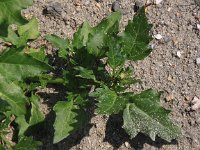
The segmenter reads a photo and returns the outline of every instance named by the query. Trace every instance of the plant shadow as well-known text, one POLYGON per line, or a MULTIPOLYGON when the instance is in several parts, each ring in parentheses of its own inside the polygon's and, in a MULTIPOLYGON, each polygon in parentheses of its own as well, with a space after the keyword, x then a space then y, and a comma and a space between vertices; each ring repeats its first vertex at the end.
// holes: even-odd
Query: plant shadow
MULTIPOLYGON (((71 134, 60 142, 56 144, 53 144, 54 130, 53 124, 56 116, 55 117, 55 113, 53 110, 53 106, 57 103, 55 102, 65 100, 66 94, 66 90, 64 86, 60 85, 48 85, 47 88, 52 88, 57 92, 55 93, 47 93, 45 92, 37 93, 43 100, 43 105, 44 105, 49 109, 49 113, 46 114, 44 123, 42 123, 42 127, 41 125, 39 132, 38 129, 33 135, 34 139, 41 141, 42 141, 43 145, 39 148, 42 150, 58 150, 63 149, 61 145, 65 144, 65 149, 69 149, 76 145, 88 134, 90 129, 93 126, 90 124, 89 123, 84 126, 81 127, 80 130, 77 131, 71 134)), ((92 110, 90 110, 90 112, 88 116, 89 118, 88 120, 89 122, 92 117, 92 110)))
POLYGON ((168 142, 158 137, 156 137, 156 141, 152 141, 149 137, 141 133, 138 134, 135 138, 131 139, 130 138, 129 136, 122 127, 123 123, 123 120, 122 115, 118 114, 120 115, 114 115, 110 116, 107 122, 106 127, 106 135, 104 141, 109 143, 115 148, 113 149, 117 149, 126 142, 130 143, 130 147, 136 150, 139 150, 144 148, 144 144, 146 143, 157 148, 161 148, 164 145, 173 145, 177 144, 177 142, 176 140, 172 140, 172 142, 168 142))

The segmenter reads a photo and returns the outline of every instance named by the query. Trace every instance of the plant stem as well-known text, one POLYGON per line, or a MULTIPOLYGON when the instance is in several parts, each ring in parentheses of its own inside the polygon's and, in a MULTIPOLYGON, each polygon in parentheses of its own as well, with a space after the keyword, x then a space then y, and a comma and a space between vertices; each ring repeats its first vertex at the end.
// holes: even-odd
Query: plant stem
POLYGON ((47 80, 47 83, 52 84, 62 84, 66 81, 64 79, 60 78, 55 78, 57 79, 47 80))

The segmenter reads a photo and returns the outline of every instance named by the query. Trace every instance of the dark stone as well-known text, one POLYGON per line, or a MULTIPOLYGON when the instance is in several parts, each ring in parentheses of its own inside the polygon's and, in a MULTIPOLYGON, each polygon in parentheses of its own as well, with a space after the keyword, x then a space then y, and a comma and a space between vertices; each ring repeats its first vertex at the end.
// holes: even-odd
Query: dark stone
POLYGON ((120 10, 120 2, 118 1, 116 1, 112 3, 112 11, 116 12, 116 11, 120 10))
POLYGON ((96 0, 97 3, 103 2, 103 0, 96 0))
POLYGON ((62 13, 62 7, 60 3, 56 2, 57 3, 54 3, 50 5, 45 7, 43 11, 44 16, 45 15, 60 16, 62 13))
POLYGON ((133 7, 134 12, 138 12, 138 11, 143 5, 143 3, 138 1, 136 1, 134 6, 133 7))

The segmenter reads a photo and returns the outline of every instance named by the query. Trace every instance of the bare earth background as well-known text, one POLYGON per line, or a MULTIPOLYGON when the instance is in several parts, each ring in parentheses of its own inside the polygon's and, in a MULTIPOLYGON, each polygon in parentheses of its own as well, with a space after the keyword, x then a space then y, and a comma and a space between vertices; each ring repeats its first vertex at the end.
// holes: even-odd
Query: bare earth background
MULTIPOLYGON (((112 116, 109 118, 105 116, 94 116, 91 120, 90 125, 56 145, 52 144, 53 129, 50 125, 54 117, 50 117, 46 124, 46 128, 40 131, 41 138, 44 143, 42 150, 65 150, 70 149, 74 150, 78 149, 89 150, 107 150, 118 149, 122 150, 135 149, 154 150, 158 149, 165 150, 200 150, 200 110, 191 111, 191 101, 195 96, 200 98, 200 64, 196 64, 196 59, 200 57, 200 30, 196 27, 200 20, 194 18, 200 15, 200 7, 192 0, 163 0, 158 6, 149 6, 147 10, 148 21, 153 24, 152 35, 160 34, 162 38, 158 40, 154 39, 151 45, 154 49, 151 55, 144 60, 132 64, 135 69, 135 76, 143 81, 142 85, 138 85, 133 89, 138 90, 152 88, 164 92, 161 103, 164 107, 172 110, 171 117, 177 125, 181 127, 184 135, 176 141, 168 143, 159 138, 154 142, 142 134, 131 140, 121 127, 122 123, 120 116, 112 116)), ((88 20, 93 25, 95 25, 111 12, 111 6, 114 0, 102 0, 98 3, 94 0, 35 0, 33 5, 23 12, 26 18, 30 18, 34 15, 39 21, 40 25, 40 29, 42 36, 46 34, 55 34, 63 37, 67 37, 71 38, 77 28, 84 20, 88 20)), ((136 0, 117 0, 123 13, 123 17, 121 24, 122 29, 127 22, 134 14, 133 6, 136 0)), ((50 99, 48 96, 43 100, 43 103, 54 104, 54 99, 62 98, 62 94, 56 96, 50 99)), ((51 49, 53 47, 46 45, 48 53, 55 53, 57 49, 51 49)), ((46 44, 43 40, 38 40, 35 46, 46 44)), ((48 106, 43 108, 49 113, 48 106)))

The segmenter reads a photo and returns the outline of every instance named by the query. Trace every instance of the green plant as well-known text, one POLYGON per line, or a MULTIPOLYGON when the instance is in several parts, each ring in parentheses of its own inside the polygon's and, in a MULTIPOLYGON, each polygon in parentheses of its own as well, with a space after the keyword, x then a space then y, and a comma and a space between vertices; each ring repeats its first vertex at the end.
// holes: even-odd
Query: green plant
POLYGON ((5 41, 10 43, 8 47, 0 54, 0 145, 1 143, 0 149, 27 149, 27 147, 32 150, 36 149, 42 143, 34 140, 26 132, 31 131, 33 126, 35 126, 43 122, 45 118, 43 113, 39 109, 39 98, 34 92, 35 87, 40 86, 40 83, 35 84, 33 83, 29 84, 27 81, 31 78, 36 78, 40 76, 42 72, 45 72, 52 68, 47 64, 46 57, 43 49, 32 49, 27 45, 27 41, 35 39, 39 36, 38 25, 37 21, 34 17, 32 20, 28 21, 21 17, 21 9, 24 8, 32 3, 32 1, 28 0, 19 1, 17 0, 10 1, 6 0, 4 1, 0 1, 0 37, 5 41), (13 30, 9 25, 13 23, 19 25, 17 30, 13 30), (11 139, 15 139, 15 143, 11 142, 11 139), (30 92, 32 94, 27 94, 30 92))
POLYGON ((62 68, 64 81, 63 82, 67 90, 67 99, 63 99, 63 101, 58 101, 54 108, 56 115, 56 119, 54 125, 55 132, 54 137, 54 143, 57 143, 82 126, 87 120, 87 110, 91 105, 93 99, 95 99, 96 108, 95 110, 95 114, 108 115, 123 113, 123 117, 124 123, 123 127, 132 139, 140 132, 149 135, 152 140, 155 140, 156 135, 168 141, 172 139, 177 138, 180 134, 180 129, 172 123, 167 116, 170 111, 163 108, 159 105, 160 93, 150 89, 137 94, 131 92, 127 92, 127 89, 133 84, 139 81, 132 77, 132 68, 125 65, 130 60, 135 61, 143 59, 151 53, 151 50, 148 45, 151 40, 149 33, 151 26, 147 21, 143 7, 134 18, 126 27, 124 32, 119 32, 119 25, 121 14, 120 12, 113 13, 95 27, 91 27, 88 22, 83 23, 83 24, 74 35, 73 40, 66 39, 62 39, 54 35, 45 36, 47 37, 45 38, 59 49, 58 54, 66 63, 62 68))
POLYGON ((0 1, 0 3, 4 3, 5 7, 0 4, 0 25, 1 29, 0 34, 1 38, 12 44, 0 55, 0 140, 2 145, 0 149, 24 149, 28 147, 35 150, 41 143, 33 140, 30 136, 32 133, 32 129, 44 122, 45 116, 39 109, 39 98, 35 92, 37 86, 43 86, 49 83, 62 84, 66 87, 66 98, 57 102, 53 108, 56 114, 56 118, 53 126, 55 130, 53 143, 58 143, 72 133, 79 129, 89 121, 88 110, 96 104, 95 114, 108 115, 116 114, 123 115, 124 124, 123 127, 132 138, 141 132, 150 136, 152 140, 155 140, 156 135, 168 141, 172 139, 177 138, 180 134, 180 129, 172 123, 168 118, 169 111, 159 106, 160 93, 150 89, 137 94, 127 91, 132 84, 139 82, 139 80, 133 78, 132 68, 125 65, 128 61, 135 61, 143 59, 152 52, 148 45, 151 40, 149 33, 151 26, 148 22, 143 7, 138 13, 127 25, 124 32, 119 32, 119 24, 121 16, 120 12, 113 13, 95 27, 91 27, 87 21, 83 24, 74 35, 73 40, 63 39, 55 35, 49 35, 45 38, 60 50, 58 52, 59 57, 63 60, 64 64, 61 69, 62 78, 55 78, 45 73, 54 69, 48 63, 43 48, 39 49, 32 49, 27 45, 27 41, 36 39, 39 35, 36 18, 34 18, 27 23, 20 15, 20 9, 29 5, 33 1, 23 0, 21 3, 17 0, 13 1, 16 5, 7 1, 0 1), (13 145, 6 137, 10 131, 12 126, 17 132, 15 136, 17 135, 16 145, 13 145), (13 23, 18 24, 17 30, 13 30, 9 25, 13 23), (8 7, 13 9, 14 18, 7 10, 8 7))

